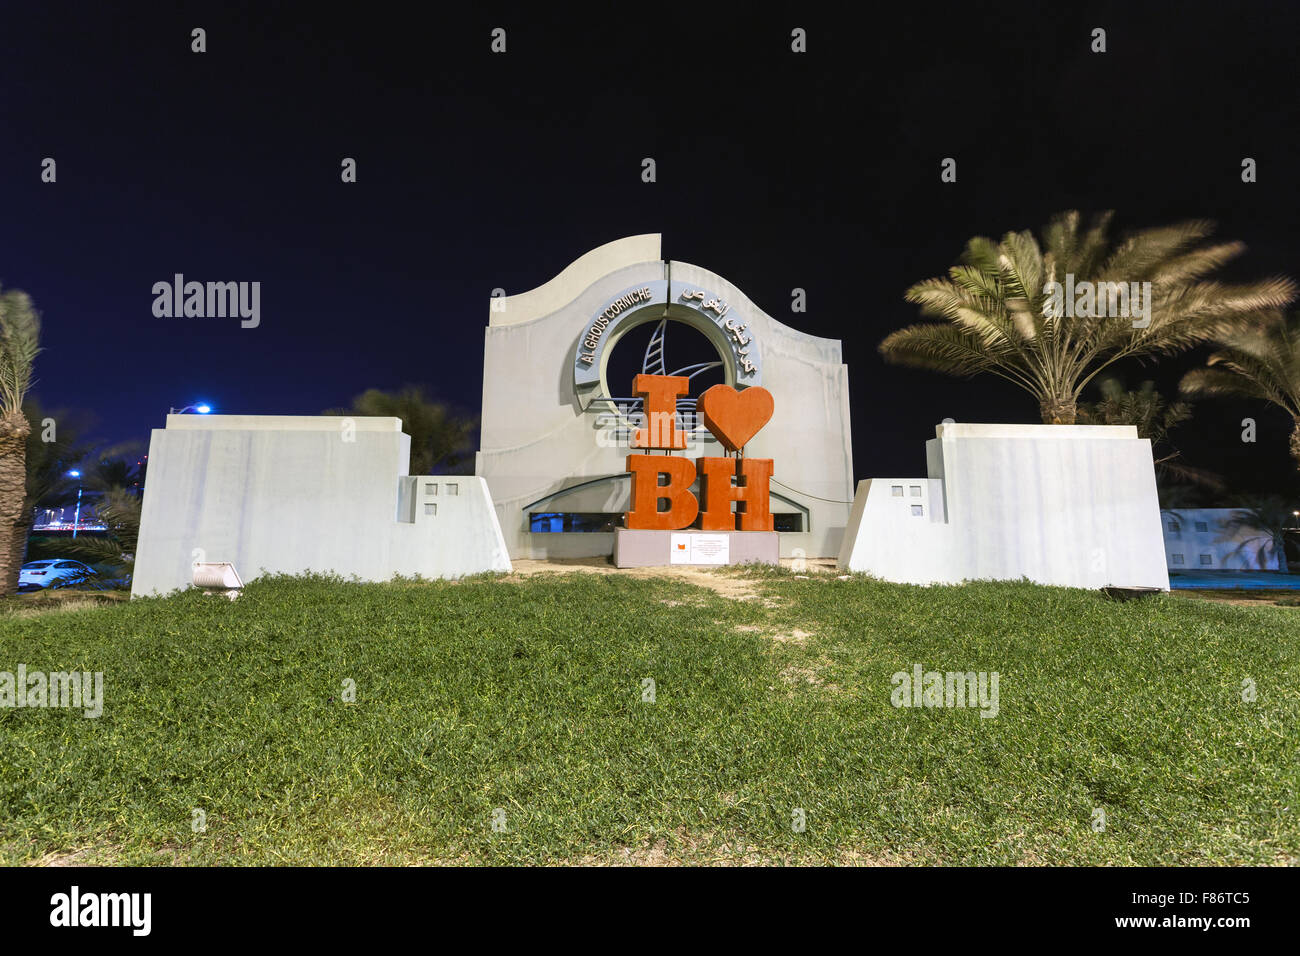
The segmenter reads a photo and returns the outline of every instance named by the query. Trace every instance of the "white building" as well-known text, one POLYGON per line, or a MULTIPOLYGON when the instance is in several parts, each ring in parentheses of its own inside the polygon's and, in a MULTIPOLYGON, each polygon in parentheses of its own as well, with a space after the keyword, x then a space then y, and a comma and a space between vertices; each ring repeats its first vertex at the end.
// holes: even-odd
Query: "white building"
MULTIPOLYGON (((511 556, 536 558, 611 555, 615 526, 628 507, 627 434, 635 405, 612 400, 631 394, 631 381, 609 381, 609 360, 620 339, 637 326, 654 323, 657 330, 643 359, 645 371, 687 374, 672 359, 673 335, 684 326, 702 333, 711 343, 726 383, 738 388, 762 384, 775 398, 775 415, 746 448, 747 456, 775 460, 769 496, 783 555, 834 556, 840 547, 852 497, 852 462, 847 373, 839 341, 805 334, 772 318, 722 276, 695 265, 662 259, 659 234, 615 240, 580 257, 553 279, 526 293, 492 299, 486 332, 481 437, 475 472, 487 481, 511 556)), ((721 454, 721 447, 701 424, 683 455, 689 458, 721 454)), ((678 404, 683 419, 689 414, 690 400, 678 404)))
POLYGON ((1172 572, 1192 570, 1250 570, 1287 571, 1285 558, 1279 555, 1277 546, 1271 532, 1233 519, 1247 517, 1243 509, 1180 509, 1166 510, 1161 514, 1168 569, 1172 572))

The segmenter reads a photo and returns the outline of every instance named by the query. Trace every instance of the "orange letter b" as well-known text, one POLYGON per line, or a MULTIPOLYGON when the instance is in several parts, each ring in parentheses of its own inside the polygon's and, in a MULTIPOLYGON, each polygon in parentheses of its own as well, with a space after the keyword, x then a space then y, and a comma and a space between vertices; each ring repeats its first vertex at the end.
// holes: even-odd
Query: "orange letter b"
POLYGON ((695 467, 689 459, 673 456, 660 456, 629 454, 626 460, 628 470, 631 474, 631 494, 632 510, 625 514, 625 526, 630 529, 653 530, 676 530, 688 527, 695 519, 700 506, 689 488, 695 479, 695 467), (660 512, 657 508, 660 497, 669 500, 669 510, 660 512), (658 484, 661 473, 668 477, 668 485, 658 484))

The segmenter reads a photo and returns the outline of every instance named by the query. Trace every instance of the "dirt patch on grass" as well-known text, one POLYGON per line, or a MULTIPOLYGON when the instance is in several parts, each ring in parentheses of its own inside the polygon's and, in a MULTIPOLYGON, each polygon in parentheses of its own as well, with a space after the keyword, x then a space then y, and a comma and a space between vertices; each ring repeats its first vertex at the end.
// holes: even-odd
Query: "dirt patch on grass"
POLYGON ((803 683, 820 686, 822 682, 817 669, 805 667, 791 666, 782 670, 781 677, 788 684, 796 685, 803 683))
MULTIPOLYGON (((517 559, 512 562, 514 570, 512 574, 504 576, 502 580, 515 582, 540 574, 569 574, 574 573, 619 574, 637 578, 678 580, 709 589, 726 598, 739 601, 761 601, 766 608, 783 607, 783 601, 770 597, 765 597, 759 592, 757 579, 746 576, 740 566, 733 568, 707 568, 695 566, 671 566, 623 569, 616 568, 608 557, 584 557, 548 559, 517 559)), ((798 559, 784 558, 779 562, 783 568, 794 570, 801 576, 840 576, 835 558, 814 558, 798 559), (796 567, 795 561, 803 562, 796 567)), ((676 601, 663 601, 670 606, 678 606, 676 601)))
POLYGON ((1183 599, 1205 601, 1244 607, 1300 607, 1300 596, 1297 592, 1282 589, 1274 590, 1211 590, 1175 589, 1170 594, 1183 599))
MULTIPOLYGON (((797 628, 792 628, 787 632, 764 635, 771 641, 778 644, 791 644, 799 646, 806 644, 807 639, 815 635, 797 628)), ((761 625, 751 624, 733 625, 733 631, 744 633, 762 633, 769 630, 761 625)))
POLYGON ((828 659, 823 657, 809 662, 804 665, 791 665, 784 668, 780 673, 780 677, 791 691, 801 687, 811 687, 834 693, 840 690, 839 685, 832 683, 828 683, 824 680, 823 673, 833 663, 828 659))
POLYGON ((75 850, 49 853, 31 862, 27 865, 46 867, 65 867, 110 865, 119 848, 108 846, 92 846, 75 850))
MULTIPOLYGON (((726 570, 684 566, 622 569, 615 567, 607 558, 592 558, 550 559, 546 560, 520 559, 513 560, 514 572, 502 579, 506 581, 519 581, 538 574, 565 574, 578 573, 615 574, 644 579, 663 579, 676 580, 707 588, 724 597, 734 600, 748 601, 760 598, 753 581, 735 576, 726 570)), ((665 601, 671 606, 684 602, 665 601)))
POLYGON ((1218 591, 1209 593, 1183 592, 1173 592, 1179 596, 1192 601, 1209 601, 1215 604, 1227 604, 1237 607, 1295 607, 1300 606, 1300 602, 1294 597, 1288 597, 1281 594, 1270 594, 1263 596, 1235 594, 1229 591, 1218 591), (1296 600, 1296 604, 1290 603, 1296 600))
POLYGON ((42 592, 14 595, 0 600, 0 616, 12 619, 27 619, 47 614, 77 611, 108 606, 126 601, 130 596, 125 592, 91 592, 69 591, 42 592))
POLYGON ((622 846, 607 855, 589 855, 555 862, 569 866, 708 866, 741 867, 802 865, 883 866, 905 866, 922 864, 928 862, 913 854, 888 851, 870 854, 846 847, 827 851, 789 851, 748 846, 741 842, 732 842, 713 834, 697 838, 681 827, 674 832, 672 841, 660 838, 641 846, 622 846))

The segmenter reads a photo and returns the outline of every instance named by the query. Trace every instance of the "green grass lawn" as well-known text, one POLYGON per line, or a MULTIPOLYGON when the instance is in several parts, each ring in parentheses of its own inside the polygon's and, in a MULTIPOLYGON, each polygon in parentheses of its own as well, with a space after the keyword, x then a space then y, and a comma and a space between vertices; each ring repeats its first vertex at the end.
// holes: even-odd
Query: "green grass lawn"
POLYGON ((1012 583, 933 589, 756 570, 745 578, 758 597, 741 602, 679 581, 592 574, 377 585, 285 577, 254 582, 236 602, 196 594, 44 612, 0 611, 0 671, 103 671, 105 712, 0 708, 0 862, 70 859, 103 863, 287 863, 828 862, 951 864, 1294 864, 1300 856, 1300 611, 1275 607, 1241 608, 1168 596, 1117 604, 1096 593, 1012 583), (918 663, 927 669, 999 672, 999 712, 891 706, 891 676, 918 663), (1255 702, 1242 701, 1243 680, 1255 682, 1255 702), (642 701, 645 678, 655 681, 654 703, 642 701), (193 831, 194 810, 206 813, 206 830, 193 831), (344 701, 344 681, 355 681, 355 702, 344 701))

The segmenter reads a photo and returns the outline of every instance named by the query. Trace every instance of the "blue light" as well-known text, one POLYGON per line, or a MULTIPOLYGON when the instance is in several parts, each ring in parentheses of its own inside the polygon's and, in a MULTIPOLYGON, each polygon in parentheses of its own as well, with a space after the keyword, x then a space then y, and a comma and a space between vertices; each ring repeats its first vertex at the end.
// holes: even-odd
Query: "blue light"
POLYGON ((195 406, 195 410, 200 414, 209 414, 212 410, 210 406, 206 404, 200 404, 195 406))
POLYGON ((79 478, 81 473, 77 470, 71 470, 67 473, 70 477, 79 478))

